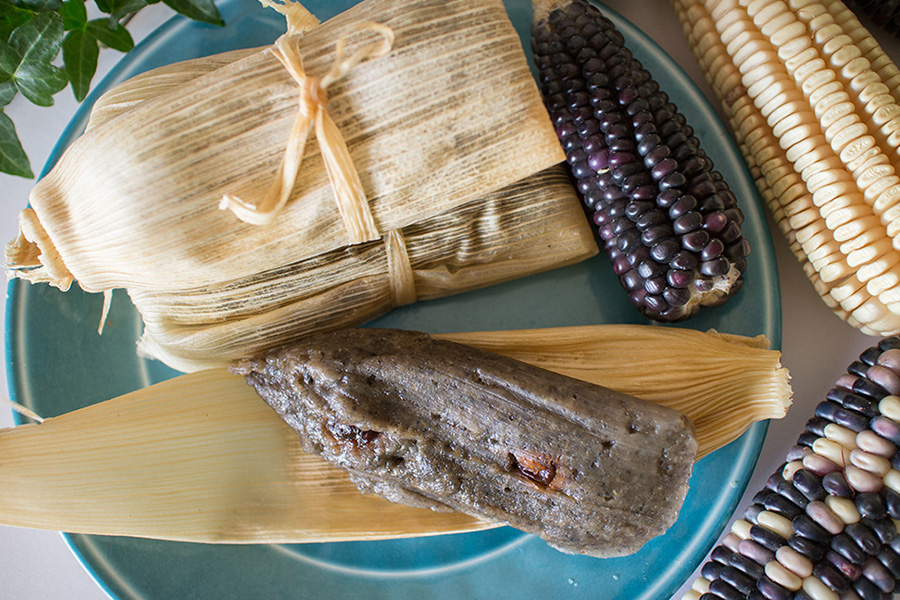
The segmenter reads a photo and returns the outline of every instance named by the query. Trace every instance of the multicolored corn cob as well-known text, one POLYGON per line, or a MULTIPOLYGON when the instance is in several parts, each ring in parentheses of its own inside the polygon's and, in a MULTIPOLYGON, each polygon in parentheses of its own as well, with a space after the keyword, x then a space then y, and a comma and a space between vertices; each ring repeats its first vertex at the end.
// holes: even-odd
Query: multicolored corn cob
POLYGON ((684 600, 730 600, 743 599, 790 600, 863 600, 891 598, 900 581, 900 451, 900 337, 889 337, 862 353, 827 394, 782 464, 714 550, 684 600))
POLYGON ((731 190, 702 148, 685 118, 625 45, 624 38, 609 19, 585 0, 551 0, 535 3, 532 45, 543 94, 580 192, 615 271, 633 304, 647 317, 661 321, 679 321, 694 315, 701 305, 719 305, 741 288, 750 245, 740 232, 743 215, 731 190))

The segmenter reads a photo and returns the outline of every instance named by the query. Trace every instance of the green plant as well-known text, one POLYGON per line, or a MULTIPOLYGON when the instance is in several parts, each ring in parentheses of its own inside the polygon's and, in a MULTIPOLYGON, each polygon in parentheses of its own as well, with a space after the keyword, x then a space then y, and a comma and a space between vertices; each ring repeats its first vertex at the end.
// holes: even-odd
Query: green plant
MULTIPOLYGON (((129 20, 142 9, 161 0, 94 0, 103 17, 90 19, 84 0, 0 0, 0 172, 28 178, 34 177, 29 160, 23 148, 12 120, 3 110, 18 93, 37 106, 50 106, 54 103, 53 96, 70 85, 76 99, 81 102, 88 93, 96 69, 101 45, 126 53, 134 47, 134 42, 126 27, 129 20)), ((162 0, 170 8, 192 19, 218 25, 224 24, 212 0, 162 0)))

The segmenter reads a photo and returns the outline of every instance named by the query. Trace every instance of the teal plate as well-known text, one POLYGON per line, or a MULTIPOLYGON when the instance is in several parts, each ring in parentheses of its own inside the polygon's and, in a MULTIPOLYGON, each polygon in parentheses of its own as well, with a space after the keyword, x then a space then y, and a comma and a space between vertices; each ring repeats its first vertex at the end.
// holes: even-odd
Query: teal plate
MULTIPOLYGON (((691 488, 676 525, 631 557, 604 560, 565 555, 549 548, 540 539, 509 529, 408 540, 297 545, 209 545, 99 536, 66 535, 75 553, 103 588, 115 599, 165 600, 190 598, 239 599, 255 598, 472 599, 623 598, 668 599, 702 560, 730 519, 755 466, 768 425, 759 422, 736 441, 698 462, 691 479, 691 488)), ((102 303, 100 296, 11 281, 9 285, 6 342, 12 398, 48 418, 167 379, 177 372, 134 354, 142 323, 124 293, 116 294, 103 337, 96 334, 102 303)), ((560 326, 596 323, 645 323, 629 303, 602 255, 583 263, 483 290, 397 309, 372 324, 435 332, 560 326)), ((781 338, 780 294, 775 259, 763 210, 744 164, 716 114, 685 73, 659 47, 634 26, 610 11, 634 51, 688 117, 704 146, 739 197, 746 216, 744 230, 753 247, 745 288, 724 307, 705 310, 687 326, 747 335, 765 334, 778 348, 781 338)), ((113 85, 140 72, 172 62, 233 49, 270 44, 284 29, 283 18, 252 0, 225 0, 220 6, 228 25, 221 29, 174 17, 124 58, 86 101, 61 139, 48 164, 52 165, 66 146, 82 132, 94 99, 113 85)), ((532 10, 528 0, 507 0, 508 11, 527 45, 532 10)), ((353 0, 310 0, 306 6, 324 21, 353 4, 353 0)))

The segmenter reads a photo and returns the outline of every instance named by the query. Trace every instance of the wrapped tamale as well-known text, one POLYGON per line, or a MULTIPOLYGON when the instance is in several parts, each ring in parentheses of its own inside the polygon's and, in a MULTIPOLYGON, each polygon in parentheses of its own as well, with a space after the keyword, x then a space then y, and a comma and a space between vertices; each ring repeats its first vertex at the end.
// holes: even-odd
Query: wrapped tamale
POLYGON ((20 237, 7 247, 7 264, 16 276, 66 289, 73 281, 90 293, 125 288, 146 322, 140 350, 182 370, 227 363, 313 331, 357 324, 404 303, 461 292, 576 262, 598 251, 572 186, 558 165, 564 158, 530 72, 520 40, 499 0, 369 0, 299 35, 283 37, 273 46, 190 61, 141 75, 101 98, 86 130, 35 189, 20 219, 20 237), (307 82, 328 79, 342 53, 383 43, 377 32, 389 31, 390 46, 331 78, 321 105, 343 138, 364 195, 365 228, 354 229, 326 168, 327 157, 318 135, 300 136, 302 161, 295 173, 287 168, 307 82), (263 205, 271 188, 287 174, 286 201, 277 213, 258 223, 220 207, 223 197, 252 208, 263 205), (293 72, 281 54, 295 54, 293 72))

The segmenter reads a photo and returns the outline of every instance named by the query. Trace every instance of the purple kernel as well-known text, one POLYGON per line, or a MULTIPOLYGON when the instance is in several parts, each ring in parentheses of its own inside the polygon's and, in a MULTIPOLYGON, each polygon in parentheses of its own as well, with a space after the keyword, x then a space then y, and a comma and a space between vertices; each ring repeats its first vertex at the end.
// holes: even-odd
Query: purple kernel
POLYGON ((647 229, 642 233, 642 242, 647 246, 654 246, 664 240, 671 239, 675 241, 672 237, 672 228, 668 223, 664 223, 647 229))
POLYGON ((725 254, 729 260, 734 261, 746 258, 750 253, 750 242, 745 238, 740 238, 740 239, 730 244, 726 247, 725 254))
POLYGON ((682 307, 688 303, 692 294, 686 287, 668 287, 663 292, 663 297, 672 307, 682 307))
POLYGON ((699 229, 703 222, 703 217, 698 211, 691 211, 676 219, 673 223, 673 229, 676 234, 680 235, 695 231, 699 229))
POLYGON ((643 280, 636 270, 632 269, 621 276, 620 281, 627 291, 634 291, 639 289, 643 290, 643 280))
POLYGON ((883 416, 874 417, 870 422, 870 428, 878 435, 896 444, 900 445, 900 425, 888 418, 883 416))
POLYGON ((776 583, 766 576, 764 576, 757 581, 757 587, 760 593, 768 600, 790 600, 792 597, 792 592, 776 583))
POLYGON ((661 295, 666 289, 666 282, 665 277, 655 277, 645 281, 644 286, 645 291, 650 295, 661 295))
MULTIPOLYGON (((672 175, 675 175, 678 164, 674 159, 669 157, 662 160, 655 164, 651 170, 652 177, 657 180, 661 180, 672 175)), ((668 185, 668 187, 680 187, 677 185, 668 185)))
MULTIPOLYGON (((614 231, 611 223, 603 223, 598 229, 598 234, 600 238, 604 241, 609 241, 615 239, 616 235, 614 231)), ((598 216, 601 213, 597 213, 598 216)))
POLYGON ((879 365, 873 365, 866 371, 866 377, 874 383, 885 389, 889 394, 896 395, 900 394, 900 376, 892 370, 886 367, 879 365))
MULTIPOLYGON (((681 248, 679 243, 675 240, 671 238, 667 238, 660 241, 651 248, 651 256, 656 260, 663 263, 668 263, 681 248)), ((680 288, 685 286, 676 286, 680 288)))
POLYGON ((662 296, 656 295, 647 295, 644 299, 645 306, 655 313, 659 313, 663 311, 668 308, 668 303, 664 300, 662 296))
MULTIPOLYGON (((689 233, 684 234, 681 238, 682 247, 691 252, 700 252, 706 245, 710 241, 710 237, 708 233, 702 230, 696 230, 689 233)), ((673 229, 677 230, 678 221, 677 220, 673 229)))
POLYGON ((688 271, 674 269, 670 269, 667 273, 667 280, 672 287, 677 288, 687 288, 690 284, 693 278, 692 272, 688 271))
POLYGON ((670 262, 670 266, 676 269, 687 271, 692 271, 698 264, 698 260, 695 254, 685 251, 679 251, 670 262))
POLYGON ((658 209, 653 209, 645 212, 639 216, 636 222, 636 227, 642 231, 645 231, 653 227, 666 224, 668 220, 666 213, 658 209))
POLYGON ((652 185, 639 185, 630 192, 630 198, 635 199, 653 201, 657 193, 656 187, 652 185))
POLYGON ((627 259, 626 255, 621 255, 615 259, 612 264, 615 274, 619 276, 623 275, 627 272, 632 268, 627 259))
POLYGON ((831 550, 826 553, 825 559, 844 576, 851 580, 855 580, 861 575, 861 571, 859 567, 851 562, 847 558, 831 550))
POLYGON ((858 378, 858 376, 847 373, 843 374, 836 380, 835 387, 848 391, 852 392, 853 386, 858 378))
POLYGON ((682 194, 679 190, 674 190, 670 189, 659 192, 656 198, 656 201, 659 206, 664 209, 669 208, 677 201, 681 198, 682 194))
POLYGON ((701 262, 700 267, 700 272, 704 275, 712 277, 726 275, 730 269, 730 262, 724 257, 720 257, 715 259, 701 262))
POLYGON ((644 163, 648 168, 652 168, 668 157, 672 151, 666 146, 657 146, 645 154, 644 163))
POLYGON ((588 155, 587 163, 595 171, 600 171, 609 168, 610 164, 610 156, 608 150, 604 149, 600 149, 588 155))
POLYGON ((724 244, 719 240, 714 238, 708 242, 706 246, 702 249, 700 257, 702 261, 708 261, 719 257, 723 252, 725 248, 724 244))
POLYGON ((896 373, 900 373, 900 349, 892 348, 885 351, 878 357, 877 364, 884 367, 888 368, 896 373))
POLYGON ((839 472, 828 472, 822 476, 822 486, 828 494, 841 497, 851 497, 855 494, 843 474, 839 472))
POLYGON ((728 244, 738 240, 741 236, 741 230, 739 225, 735 222, 729 222, 722 230, 719 236, 724 243, 728 244))
POLYGON ((593 153, 606 148, 605 137, 599 134, 596 134, 583 139, 582 146, 589 156, 593 153))
POLYGON ((696 199, 693 195, 687 194, 680 197, 669 209, 669 215, 671 219, 675 220, 685 216, 696 209, 698 203, 696 199))

